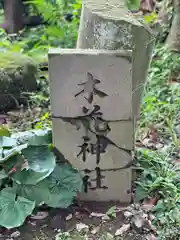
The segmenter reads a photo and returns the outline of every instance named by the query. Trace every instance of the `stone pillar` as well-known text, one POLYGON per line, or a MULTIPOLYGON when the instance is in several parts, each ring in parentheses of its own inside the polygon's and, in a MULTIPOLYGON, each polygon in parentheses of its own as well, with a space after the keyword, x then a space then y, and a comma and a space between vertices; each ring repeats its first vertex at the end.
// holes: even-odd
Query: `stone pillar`
POLYGON ((133 79, 132 87, 133 99, 133 110, 135 121, 139 118, 139 113, 142 94, 146 80, 148 68, 151 60, 151 55, 154 44, 154 35, 151 30, 145 25, 136 19, 134 17, 128 10, 126 6, 125 1, 121 0, 107 0, 109 1, 101 0, 84 0, 83 2, 80 25, 77 46, 77 48, 88 49, 97 49, 116 50, 129 49, 133 50, 133 69, 132 73, 133 79))
POLYGON ((127 203, 131 202, 132 164, 132 153, 134 146, 134 128, 132 120, 132 76, 131 72, 132 66, 132 51, 119 51, 68 49, 56 49, 49 52, 49 71, 51 91, 51 97, 53 128, 53 142, 55 146, 75 168, 77 168, 82 174, 84 182, 84 191, 81 195, 81 200, 108 201, 112 200, 127 203))
POLYGON ((139 112, 142 93, 145 85, 147 72, 151 58, 151 54, 154 41, 154 37, 151 30, 134 18, 128 11, 125 5, 122 1, 116 0, 85 0, 83 4, 79 34, 77 45, 77 49, 64 49, 50 51, 49 56, 49 63, 51 90, 51 99, 53 119, 53 131, 54 145, 74 167, 80 170, 83 176, 85 189, 81 196, 83 200, 105 201, 114 200, 129 203, 131 199, 132 167, 132 152, 134 149, 134 124, 139 116, 139 112))

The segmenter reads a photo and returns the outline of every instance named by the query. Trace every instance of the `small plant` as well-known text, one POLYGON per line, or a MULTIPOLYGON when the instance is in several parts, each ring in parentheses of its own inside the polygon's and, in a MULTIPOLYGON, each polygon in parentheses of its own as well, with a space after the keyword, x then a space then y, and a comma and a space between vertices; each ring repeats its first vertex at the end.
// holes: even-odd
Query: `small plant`
MULTIPOLYGON (((174 54, 168 51, 165 47, 157 46, 154 52, 153 60, 149 72, 149 78, 147 83, 145 87, 144 95, 141 108, 141 115, 140 128, 146 127, 150 124, 157 124, 164 123, 168 119, 176 119, 176 115, 180 110, 180 104, 179 100, 180 92, 180 88, 170 82, 170 81, 174 74, 180 70, 179 68, 180 58, 178 54, 174 54)), ((178 78, 178 74, 175 78, 178 78)))
POLYGON ((171 137, 172 141, 173 148, 174 147, 176 148, 174 149, 179 149, 180 147, 180 139, 179 139, 175 130, 175 124, 173 120, 174 119, 169 118, 171 119, 167 119, 167 131, 171 137))
POLYGON ((166 225, 164 224, 158 232, 158 236, 157 240, 179 240, 180 238, 180 230, 179 232, 180 225, 178 224, 177 226, 173 226, 171 222, 170 222, 166 225))
POLYGON ((156 224, 158 231, 158 240, 170 240, 179 239, 179 234, 178 230, 180 226, 180 196, 179 173, 179 166, 172 162, 173 151, 166 153, 147 151, 139 151, 139 163, 143 170, 137 182, 136 195, 137 201, 142 200, 151 197, 155 197, 157 200, 157 204, 153 207, 152 211, 156 217, 153 224, 156 224), (175 229, 173 233, 171 229, 175 229))
POLYGON ((26 54, 33 57, 37 62, 42 61, 42 62, 47 61, 47 54, 50 47, 72 48, 75 47, 76 43, 79 24, 81 8, 81 0, 77 0, 73 1, 69 0, 58 0, 54 5, 51 1, 37 0, 26 1, 36 9, 35 15, 39 13, 42 17, 48 24, 42 25, 36 28, 29 29, 25 29, 19 33, 19 34, 15 39, 11 39, 5 32, 4 30, 0 29, 0 51, 19 52, 26 54), (64 18, 67 13, 72 15, 72 21, 68 21, 64 18))
POLYGON ((35 125, 35 129, 51 128, 52 128, 52 121, 48 112, 47 112, 41 117, 40 121, 38 121, 35 125))
MULTIPOLYGON (((59 232, 61 233, 57 234, 55 240, 87 240, 89 239, 88 234, 81 233, 75 232, 59 232)), ((104 233, 99 237, 96 236, 96 239, 99 240, 113 240, 114 238, 114 236, 107 232, 105 233, 104 233)))
POLYGON ((22 225, 27 216, 30 215, 35 207, 44 204, 56 208, 60 207, 65 208, 70 205, 77 194, 82 188, 82 181, 78 172, 72 168, 69 164, 60 161, 65 159, 57 159, 61 162, 58 165, 56 162, 56 158, 52 151, 51 141, 52 139, 52 135, 51 130, 34 130, 11 135, 11 137, 3 135, 4 131, 0 131, 1 134, 0 139, 0 185, 1 189, 0 194, 0 225, 9 229, 22 225))
POLYGON ((155 196, 164 198, 169 197, 175 197, 179 191, 176 183, 178 182, 178 172, 176 171, 176 167, 172 164, 170 156, 172 155, 168 154, 165 154, 156 152, 146 151, 147 152, 142 152, 141 158, 139 160, 140 166, 144 169, 137 182, 136 195, 137 202, 138 201, 142 200, 150 196, 153 197, 155 196))
POLYGON ((116 218, 117 209, 116 206, 114 206, 110 208, 106 213, 107 216, 111 217, 116 218))
POLYGON ((75 232, 76 233, 70 232, 59 232, 61 233, 57 234, 55 240, 84 240, 88 239, 87 234, 83 234, 75 232))
POLYGON ((179 233, 180 225, 180 195, 177 195, 175 198, 171 198, 171 197, 161 200, 159 200, 157 204, 152 210, 155 213, 156 217, 155 222, 158 228, 158 240, 179 240, 180 238, 180 231, 179 233))

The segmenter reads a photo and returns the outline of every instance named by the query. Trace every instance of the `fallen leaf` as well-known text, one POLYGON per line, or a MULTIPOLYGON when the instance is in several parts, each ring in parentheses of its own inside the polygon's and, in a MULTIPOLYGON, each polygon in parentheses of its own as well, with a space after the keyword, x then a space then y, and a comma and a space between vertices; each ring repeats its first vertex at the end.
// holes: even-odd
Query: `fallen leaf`
POLYGON ((72 219, 73 215, 72 214, 68 214, 70 215, 66 216, 66 221, 68 221, 72 219))
POLYGON ((104 215, 102 218, 102 221, 110 221, 111 219, 108 215, 104 215))
POLYGON ((8 176, 9 175, 16 172, 18 170, 14 167, 8 172, 8 176))
POLYGON ((155 226, 151 224, 153 223, 149 220, 147 220, 149 221, 145 223, 147 223, 146 226, 148 229, 155 233, 156 233, 157 230, 155 226))
POLYGON ((153 234, 150 235, 151 239, 152 240, 156 240, 157 239, 155 235, 153 234))
POLYGON ((30 168, 27 160, 21 165, 21 171, 25 169, 26 170, 28 170, 30 168))
POLYGON ((36 222, 31 222, 29 223, 33 226, 36 226, 36 222))
POLYGON ((144 138, 142 141, 143 146, 150 148, 155 147, 155 143, 156 142, 152 141, 152 139, 148 138, 144 138))
POLYGON ((10 236, 12 238, 17 238, 21 236, 19 235, 21 235, 19 231, 17 231, 13 232, 10 236))
POLYGON ((0 114, 0 124, 6 124, 7 122, 7 115, 4 115, 0 114))
POLYGON ((156 218, 153 214, 149 214, 149 219, 152 221, 156 218))
POLYGON ((77 225, 76 223, 76 229, 78 232, 82 232, 80 231, 84 230, 88 231, 89 230, 89 226, 85 225, 87 224, 82 223, 78 223, 77 225))
POLYGON ((156 240, 157 239, 155 235, 153 234, 149 234, 151 235, 146 236, 146 240, 156 240))
POLYGON ((151 140, 156 142, 158 139, 158 133, 157 129, 153 126, 150 126, 150 129, 148 134, 151 140))
POLYGON ((93 211, 90 215, 90 217, 95 217, 100 218, 105 216, 106 214, 94 212, 93 211))
POLYGON ((143 204, 142 207, 143 210, 147 212, 151 211, 151 209, 155 206, 152 204, 143 204))
POLYGON ((135 146, 138 147, 143 147, 144 146, 142 142, 139 140, 138 139, 135 143, 135 146))
POLYGON ((149 228, 149 221, 141 216, 139 215, 140 216, 136 215, 138 216, 134 216, 131 221, 131 226, 136 232, 141 233, 142 233, 144 228, 150 229, 149 228))
POLYGON ((130 224, 124 224, 121 228, 116 230, 115 235, 116 236, 121 236, 122 235, 130 229, 130 224))
POLYGON ((79 212, 75 212, 75 215, 76 219, 81 219, 81 214, 79 212))
POLYGON ((39 212, 35 215, 31 215, 31 217, 30 218, 34 220, 42 220, 48 217, 49 216, 48 212, 39 212))
MULTIPOLYGON (((163 148, 163 145, 156 145, 159 144, 160 138, 159 139, 157 128, 155 126, 151 125, 148 130, 144 135, 142 138, 143 139, 139 142, 141 142, 143 146, 150 148, 156 148, 156 147, 160 148, 162 146, 163 148)), ((140 144, 139 145, 141 148, 140 144)))
POLYGON ((148 205, 152 206, 156 205, 156 204, 158 200, 158 198, 157 197, 153 197, 155 198, 145 199, 143 202, 143 207, 144 205, 148 205))
POLYGON ((99 232, 100 228, 99 227, 95 227, 91 230, 91 234, 95 235, 96 234, 99 232))
POLYGON ((125 211, 124 213, 124 217, 127 218, 129 218, 133 216, 133 213, 128 211, 125 211))
POLYGON ((145 15, 145 13, 149 13, 153 12, 155 6, 154 1, 155 0, 141 0, 140 3, 140 8, 139 8, 145 15))
POLYGON ((148 219, 148 214, 144 213, 143 213, 142 217, 145 219, 148 219))
POLYGON ((180 78, 170 77, 168 80, 168 82, 169 84, 180 83, 180 78))
POLYGON ((160 149, 162 149, 164 146, 165 145, 161 143, 157 143, 155 146, 157 150, 160 149))

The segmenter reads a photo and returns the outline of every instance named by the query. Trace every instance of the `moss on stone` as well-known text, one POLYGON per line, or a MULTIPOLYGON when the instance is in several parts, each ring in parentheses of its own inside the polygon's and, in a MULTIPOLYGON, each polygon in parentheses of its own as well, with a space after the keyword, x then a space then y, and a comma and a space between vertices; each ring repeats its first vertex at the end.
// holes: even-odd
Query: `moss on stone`
POLYGON ((0 101, 1 99, 0 106, 0 110, 4 110, 4 104, 7 105, 7 99, 7 95, 13 95, 13 96, 18 98, 22 92, 30 92, 35 91, 37 90, 37 86, 36 77, 38 71, 36 70, 38 69, 36 63, 29 57, 25 55, 19 53, 3 52, 4 53, 0 53, 0 96, 1 94, 0 101))
POLYGON ((36 90, 37 86, 36 85, 36 81, 37 67, 36 65, 31 58, 24 55, 23 54, 11 53, 7 52, 9 53, 0 53, 0 92, 3 92, 8 89, 9 93, 16 93, 21 91, 21 88, 23 88, 22 90, 32 91, 36 90), (16 84, 18 88, 16 92, 13 88, 14 85, 14 88, 16 84), (13 83, 13 87, 9 86, 9 84, 11 84, 13 83))

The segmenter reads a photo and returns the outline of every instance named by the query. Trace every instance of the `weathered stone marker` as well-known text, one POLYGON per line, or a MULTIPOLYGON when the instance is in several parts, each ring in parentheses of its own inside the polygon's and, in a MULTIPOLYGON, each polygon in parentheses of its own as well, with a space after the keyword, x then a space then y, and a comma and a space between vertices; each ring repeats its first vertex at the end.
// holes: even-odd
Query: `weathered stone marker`
POLYGON ((138 118, 139 119, 141 99, 145 84, 146 81, 148 68, 151 60, 152 51, 154 44, 155 37, 152 31, 142 20, 140 21, 127 9, 127 0, 83 0, 80 25, 77 44, 77 48, 84 49, 95 49, 118 50, 128 49, 133 51, 133 71, 132 75, 133 103, 132 107, 135 124, 138 118))
POLYGON ((84 0, 83 2, 80 25, 77 44, 77 49, 67 50, 63 49, 57 50, 51 50, 49 54, 49 62, 51 89, 51 99, 53 119, 53 130, 54 144, 72 164, 76 168, 80 170, 84 176, 84 193, 81 197, 85 200, 103 201, 114 200, 118 200, 122 202, 131 202, 131 194, 132 170, 130 166, 132 162, 132 153, 134 145, 134 128, 139 117, 141 98, 146 80, 147 73, 151 58, 152 49, 154 44, 154 36, 151 30, 143 23, 139 21, 128 11, 125 0, 84 0))
POLYGON ((84 194, 82 194, 82 199, 87 200, 101 201, 116 200, 123 202, 131 202, 131 193, 132 171, 130 166, 132 162, 132 156, 131 152, 134 146, 134 129, 132 107, 132 55, 131 51, 82 50, 78 49, 56 49, 49 52, 49 60, 52 112, 54 145, 70 162, 73 166, 81 171, 83 175, 84 185, 84 194))

